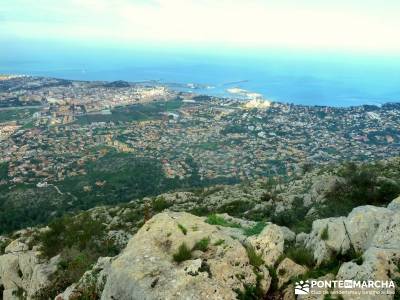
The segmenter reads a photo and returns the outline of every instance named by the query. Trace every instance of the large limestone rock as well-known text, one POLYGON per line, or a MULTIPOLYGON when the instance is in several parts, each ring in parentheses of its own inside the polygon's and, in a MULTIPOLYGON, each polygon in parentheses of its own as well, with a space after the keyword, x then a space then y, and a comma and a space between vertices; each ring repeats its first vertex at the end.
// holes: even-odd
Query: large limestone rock
POLYGON ((18 240, 14 240, 6 249, 6 254, 0 256, 0 285, 4 286, 3 300, 15 299, 13 293, 19 290, 24 292, 27 299, 31 299, 37 291, 46 286, 50 283, 49 277, 56 272, 59 261, 58 257, 56 257, 47 262, 42 262, 39 257, 40 253, 33 250, 29 250, 27 245, 18 240))
POLYGON ((142 300, 149 299, 236 299, 235 289, 243 290, 244 284, 255 284, 256 278, 244 247, 236 240, 225 234, 215 226, 205 223, 203 218, 197 217, 187 213, 180 213, 166 212, 157 215, 147 222, 130 241, 123 253, 112 262, 105 287, 101 299, 138 299, 142 300), (201 254, 197 251, 196 257, 182 262, 179 264, 173 260, 173 255, 177 252, 180 245, 185 244, 191 249, 202 238, 209 238, 210 242, 207 250, 201 254))
POLYGON ((312 250, 316 261, 317 265, 329 260, 334 256, 338 254, 346 254, 350 250, 358 253, 362 253, 371 247, 397 249, 400 247, 400 234, 398 225, 400 213, 387 208, 367 205, 354 208, 350 214, 346 217, 330 218, 313 221, 312 230, 308 235, 302 234, 297 236, 296 240, 312 250))
POLYGON ((363 244, 366 245, 370 245, 363 255, 363 262, 360 266, 353 262, 347 262, 342 265, 338 273, 338 278, 361 280, 389 280, 399 271, 396 264, 400 261, 400 211, 396 213, 392 214, 386 211, 386 215, 382 217, 377 226, 375 222, 369 225, 374 228, 374 237, 366 236, 366 240, 369 240, 363 244))
MULTIPOLYGON (((394 209, 397 199, 386 208, 371 206, 363 206, 355 208, 344 221, 347 233, 352 246, 356 252, 362 253, 362 260, 357 260, 349 261, 342 264, 338 272, 336 279, 365 281, 370 280, 381 280, 385 281, 393 279, 400 276, 397 264, 400 262, 400 210, 394 209)), ((359 296, 351 295, 344 295, 344 299, 383 299, 393 299, 392 295, 387 295, 386 290, 380 295, 363 295, 359 296)))
POLYGON ((339 218, 330 218, 313 221, 312 230, 310 234, 304 237, 304 233, 301 237, 305 246, 313 251, 314 258, 318 266, 325 261, 329 260, 331 256, 337 253, 345 254, 350 248, 350 241, 345 224, 345 220, 344 216, 339 218))
POLYGON ((262 258, 267 266, 274 266, 277 261, 284 251, 284 247, 285 241, 293 241, 295 238, 295 234, 288 229, 274 224, 268 224, 259 235, 250 237, 247 239, 247 243, 249 243, 255 250, 259 254, 261 254, 262 258))
MULTIPOLYGON (((363 255, 363 262, 359 265, 354 262, 345 262, 340 268, 337 275, 337 279, 366 281, 369 280, 381 280, 386 281, 392 279, 398 270, 396 264, 392 262, 398 261, 400 254, 400 250, 378 249, 380 248, 370 247, 363 255)), ((392 295, 386 295, 386 288, 381 296, 373 295, 362 295, 358 297, 343 297, 346 299, 365 299, 369 300, 378 299, 392 299, 392 295)))
POLYGON ((392 215, 382 219, 376 232, 371 242, 371 246, 383 249, 396 250, 400 250, 400 210, 398 212, 392 215))
POLYGON ((388 219, 393 215, 392 211, 386 208, 382 207, 369 206, 361 206, 353 209, 347 218, 345 222, 348 233, 352 244, 354 248, 358 252, 362 252, 369 248, 379 226, 382 222, 388 219))
POLYGON ((305 267, 297 264, 290 259, 289 258, 285 258, 279 265, 277 268, 278 282, 278 286, 279 288, 290 281, 290 279, 306 273, 308 269, 305 267))

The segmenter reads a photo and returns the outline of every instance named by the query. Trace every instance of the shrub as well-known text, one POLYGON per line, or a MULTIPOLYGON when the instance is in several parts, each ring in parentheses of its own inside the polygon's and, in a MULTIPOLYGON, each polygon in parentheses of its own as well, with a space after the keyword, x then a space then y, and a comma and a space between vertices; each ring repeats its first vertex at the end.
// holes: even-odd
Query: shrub
POLYGON ((255 206, 255 203, 247 201, 240 200, 236 200, 231 202, 224 204, 218 208, 217 212, 222 213, 228 213, 229 215, 238 217, 243 215, 243 213, 251 209, 255 206))
POLYGON ((203 252, 207 251, 210 242, 210 238, 208 237, 206 238, 204 238, 199 241, 193 246, 192 251, 197 250, 203 251, 203 252))
POLYGON ((257 235, 261 233, 261 231, 265 228, 266 224, 266 223, 261 221, 261 222, 256 223, 253 227, 244 229, 244 234, 247 236, 257 235))
POLYGON ((272 202, 277 202, 282 201, 281 197, 274 191, 273 192, 269 191, 266 191, 261 195, 260 200, 263 202, 270 202, 268 201, 272 200, 272 202))
POLYGON ((225 220, 224 218, 214 214, 208 216, 205 222, 212 225, 217 225, 225 227, 231 227, 240 228, 241 226, 239 224, 225 220))
POLYGON ((49 226, 49 230, 42 233, 37 237, 42 245, 41 250, 44 256, 50 258, 60 253, 63 249, 75 247, 80 250, 83 250, 87 248, 102 250, 100 251, 107 250, 102 246, 107 246, 108 242, 105 227, 101 221, 92 218, 89 213, 83 213, 75 217, 71 216, 66 216, 62 218, 54 220, 49 226), (102 245, 104 243, 107 245, 102 245))
POLYGON ((384 166, 369 164, 357 165, 353 163, 348 163, 341 168, 338 173, 344 180, 336 183, 333 189, 326 194, 327 200, 323 206, 319 207, 319 215, 322 217, 330 217, 347 215, 354 207, 362 205, 385 205, 400 194, 400 184, 398 180, 398 171, 394 171, 394 174, 389 174, 386 170, 392 168, 389 166, 384 166))
POLYGON ((73 249, 65 249, 61 254, 61 261, 59 264, 59 270, 63 271, 63 275, 70 281, 74 282, 80 278, 86 270, 90 269, 90 267, 96 260, 96 256, 86 251, 82 252, 76 249, 72 248, 73 249))
POLYGON ((172 204, 166 201, 164 197, 159 197, 157 198, 152 200, 152 205, 153 211, 157 212, 157 213, 162 211, 172 206, 172 204))
POLYGON ((314 265, 314 260, 313 253, 308 249, 304 247, 295 247, 293 248, 289 248, 286 252, 286 256, 291 259, 295 262, 301 265, 307 266, 308 267, 313 267, 314 265))
POLYGON ((205 216, 209 214, 211 212, 207 209, 209 208, 203 207, 196 207, 194 208, 189 211, 190 213, 195 215, 198 216, 205 216))
POLYGON ((94 275, 90 275, 85 278, 85 284, 83 287, 79 288, 79 300, 97 300, 101 298, 101 288, 97 288, 97 277, 94 275))
POLYGON ((113 240, 109 239, 103 223, 99 220, 92 219, 89 213, 84 213, 74 217, 68 216, 55 220, 49 225, 49 229, 34 238, 41 243, 41 247, 42 255, 48 258, 60 254, 61 261, 58 269, 51 280, 51 285, 38 291, 35 295, 36 299, 54 299, 57 294, 73 283, 78 281, 87 270, 95 263, 100 256, 115 256, 119 251, 113 240))
POLYGON ((173 258, 175 262, 180 263, 184 261, 188 260, 192 258, 191 252, 190 250, 185 243, 182 243, 179 247, 177 253, 173 254, 173 258))
POLYGON ((178 224, 179 229, 181 230, 184 235, 188 234, 187 233, 187 231, 186 226, 185 228, 182 224, 178 224))
POLYGON ((128 222, 132 222, 137 223, 137 222, 142 220, 143 218, 143 213, 137 210, 133 209, 129 209, 128 211, 121 215, 121 217, 122 221, 126 223, 128 222))
POLYGON ((305 207, 303 202, 304 202, 302 198, 295 198, 292 204, 293 209, 283 211, 273 215, 270 217, 270 221, 275 224, 288 227, 296 233, 301 232, 309 232, 311 229, 313 220, 307 216, 307 211, 308 213, 309 208, 305 207))
POLYGON ((271 217, 272 211, 272 206, 267 208, 267 207, 260 209, 259 208, 250 210, 246 212, 244 216, 248 219, 253 221, 260 222, 271 217))

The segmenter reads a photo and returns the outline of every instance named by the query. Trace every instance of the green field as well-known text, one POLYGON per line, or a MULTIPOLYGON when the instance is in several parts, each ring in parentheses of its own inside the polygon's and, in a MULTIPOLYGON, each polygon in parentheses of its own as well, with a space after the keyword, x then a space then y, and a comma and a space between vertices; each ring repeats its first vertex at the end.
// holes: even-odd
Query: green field
POLYGON ((39 111, 39 109, 35 108, 26 108, 24 109, 18 109, 0 110, 0 123, 7 122, 15 121, 23 123, 23 121, 30 118, 35 112, 39 111))
POLYGON ((183 102, 179 100, 174 100, 170 101, 159 101, 150 103, 133 105, 113 108, 111 115, 105 115, 99 114, 82 116, 78 117, 76 122, 80 124, 89 124, 95 122, 127 122, 159 119, 163 117, 160 113, 169 111, 173 111, 179 109, 183 104, 183 102))
POLYGON ((204 142, 206 143, 202 143, 197 145, 198 147, 199 148, 203 150, 207 150, 214 151, 219 149, 220 147, 220 145, 214 142, 204 142))

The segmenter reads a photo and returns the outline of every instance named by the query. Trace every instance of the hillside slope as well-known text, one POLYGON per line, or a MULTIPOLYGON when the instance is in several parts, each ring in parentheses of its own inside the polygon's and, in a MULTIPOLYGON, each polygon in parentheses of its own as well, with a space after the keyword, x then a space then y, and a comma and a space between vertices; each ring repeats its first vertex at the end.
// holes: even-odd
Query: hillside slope
POLYGON ((76 215, 67 215, 42 228, 28 228, 0 238, 0 292, 5 300, 23 298, 32 299, 75 299, 209 299, 272 299, 277 298, 293 299, 293 284, 297 279, 324 278, 399 280, 400 242, 400 208, 399 159, 359 166, 351 164, 344 166, 311 171, 290 180, 277 178, 230 186, 220 186, 162 194, 156 197, 139 199, 123 205, 98 207, 76 215))

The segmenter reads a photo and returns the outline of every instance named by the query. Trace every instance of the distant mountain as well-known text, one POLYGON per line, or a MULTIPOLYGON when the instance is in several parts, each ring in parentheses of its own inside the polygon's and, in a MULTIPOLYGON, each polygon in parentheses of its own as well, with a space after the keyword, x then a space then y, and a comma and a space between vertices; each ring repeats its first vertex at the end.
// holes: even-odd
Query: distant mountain
POLYGON ((130 83, 125 81, 119 80, 120 81, 115 81, 107 83, 102 86, 106 87, 115 88, 120 88, 129 87, 130 85, 130 83))

